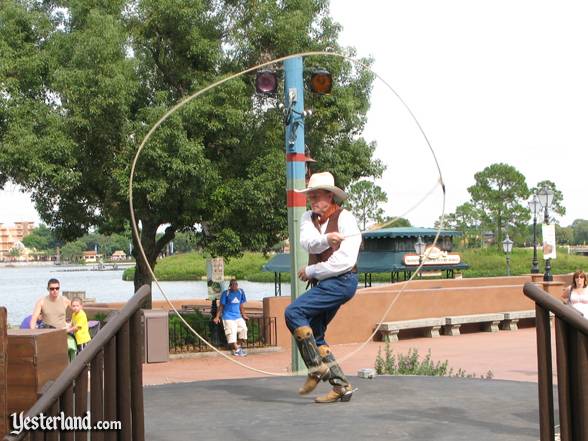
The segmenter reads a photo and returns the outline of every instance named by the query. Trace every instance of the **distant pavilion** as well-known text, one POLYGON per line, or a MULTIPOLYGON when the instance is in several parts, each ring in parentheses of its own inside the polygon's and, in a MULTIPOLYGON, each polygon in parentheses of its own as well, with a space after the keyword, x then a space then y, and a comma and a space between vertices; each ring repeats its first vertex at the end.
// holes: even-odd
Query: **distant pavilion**
MULTIPOLYGON (((453 237, 462 236, 461 232, 449 230, 441 230, 434 248, 432 245, 438 230, 432 228, 396 227, 363 232, 363 244, 359 254, 357 266, 358 272, 364 274, 364 286, 371 286, 373 273, 390 273, 390 283, 400 281, 401 275, 404 280, 408 280, 423 259, 424 263, 421 273, 433 275, 445 273, 445 277, 453 279, 455 270, 464 270, 470 267, 465 263, 461 262, 459 255, 452 253, 453 247, 453 237), (426 244, 426 250, 421 257, 415 251, 415 246, 419 239, 426 244)), ((263 266, 263 271, 274 272, 275 290, 275 295, 281 295, 281 273, 290 273, 290 255, 286 253, 278 253, 263 266)))

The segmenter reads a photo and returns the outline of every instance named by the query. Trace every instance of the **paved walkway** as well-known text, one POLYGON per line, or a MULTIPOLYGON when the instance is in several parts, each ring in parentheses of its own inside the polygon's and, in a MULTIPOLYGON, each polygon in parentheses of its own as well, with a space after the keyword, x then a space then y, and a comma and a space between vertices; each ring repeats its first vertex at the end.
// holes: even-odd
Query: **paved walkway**
MULTIPOLYGON (((463 370, 478 377, 491 373, 493 380, 443 377, 379 376, 371 380, 355 377, 360 368, 373 367, 379 349, 385 344, 372 342, 358 352, 359 344, 336 345, 332 348, 339 359, 354 354, 341 364, 357 391, 350 402, 321 405, 313 403, 313 397, 328 390, 328 384, 321 384, 311 396, 299 396, 296 392, 302 381, 302 377, 280 376, 265 376, 240 367, 218 356, 210 355, 187 359, 176 359, 166 363, 144 365, 145 405, 147 441, 190 440, 202 438, 213 441, 238 440, 273 441, 277 439, 303 439, 307 441, 335 439, 341 441, 366 439, 459 441, 475 439, 481 441, 537 441, 539 437, 539 423, 535 329, 529 328, 512 332, 482 333, 404 340, 390 345, 395 353, 407 353, 410 348, 416 348, 423 357, 430 348, 433 362, 447 360, 450 368, 463 370)), ((287 373, 290 362, 290 351, 253 353, 239 360, 257 368, 278 373, 287 373)))
MULTIPOLYGON (((467 374, 474 374, 478 377, 485 376, 490 372, 493 379, 537 382, 536 336, 534 328, 526 328, 515 331, 501 331, 497 333, 474 333, 457 336, 442 336, 438 338, 418 338, 400 341, 389 345, 395 353, 407 353, 410 348, 415 348, 423 358, 430 349, 433 362, 448 360, 449 368, 465 370, 467 374)), ((196 358, 176 359, 169 362, 143 365, 144 385, 152 385, 182 382, 259 377, 265 376, 236 365, 217 355, 207 354, 196 358)), ((338 359, 343 359, 350 354, 354 353, 351 357, 340 364, 348 375, 356 375, 359 369, 373 367, 379 349, 384 350, 384 343, 370 342, 366 347, 357 352, 359 344, 333 345, 333 351, 338 359)), ((253 353, 238 360, 259 369, 282 374, 288 372, 291 358, 290 350, 274 352, 253 353)))
MULTIPOLYGON (((295 392, 300 383, 299 378, 258 378, 242 380, 221 380, 146 387, 145 392, 146 438, 150 441, 185 440, 205 439, 211 441, 249 440, 254 441, 296 440, 315 441, 335 440, 342 441, 370 440, 455 441, 539 441, 537 389, 534 383, 439 377, 405 377, 379 376, 372 380, 350 377, 358 389, 349 403, 314 404, 311 396, 299 396, 295 392)), ((320 394, 327 390, 327 385, 319 385, 320 394)))

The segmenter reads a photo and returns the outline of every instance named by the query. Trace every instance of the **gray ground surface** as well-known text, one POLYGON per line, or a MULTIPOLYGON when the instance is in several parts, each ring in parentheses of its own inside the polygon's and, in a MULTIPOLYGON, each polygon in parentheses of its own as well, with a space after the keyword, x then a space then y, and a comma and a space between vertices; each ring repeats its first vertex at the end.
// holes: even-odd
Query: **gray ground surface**
POLYGON ((254 441, 298 439, 308 441, 379 439, 383 440, 494 441, 538 441, 539 435, 537 383, 438 377, 401 377, 379 376, 374 379, 349 378, 358 389, 350 402, 322 405, 313 403, 313 397, 328 391, 327 384, 321 384, 311 396, 298 396, 296 391, 303 381, 303 377, 286 377, 198 382, 145 387, 146 440, 249 440, 254 441))

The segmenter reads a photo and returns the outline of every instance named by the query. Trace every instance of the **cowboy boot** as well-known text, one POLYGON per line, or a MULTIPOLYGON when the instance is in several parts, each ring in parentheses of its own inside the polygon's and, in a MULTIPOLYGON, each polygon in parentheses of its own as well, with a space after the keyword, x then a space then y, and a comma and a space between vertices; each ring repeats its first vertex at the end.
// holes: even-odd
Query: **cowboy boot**
POLYGON ((299 394, 303 395, 312 392, 321 380, 325 380, 329 378, 329 366, 322 362, 311 328, 306 326, 295 329, 294 334, 298 349, 309 371, 306 381, 303 386, 299 389, 299 394))
POLYGON ((320 403, 330 403, 338 401, 347 402, 351 399, 353 392, 352 386, 346 377, 331 351, 328 345, 321 345, 319 348, 319 353, 323 362, 329 366, 329 382, 334 388, 326 394, 315 399, 315 402, 320 403))
POLYGON ((333 389, 326 394, 322 396, 315 398, 315 403, 331 403, 339 401, 344 402, 350 401, 353 393, 352 385, 346 386, 334 386, 333 389))

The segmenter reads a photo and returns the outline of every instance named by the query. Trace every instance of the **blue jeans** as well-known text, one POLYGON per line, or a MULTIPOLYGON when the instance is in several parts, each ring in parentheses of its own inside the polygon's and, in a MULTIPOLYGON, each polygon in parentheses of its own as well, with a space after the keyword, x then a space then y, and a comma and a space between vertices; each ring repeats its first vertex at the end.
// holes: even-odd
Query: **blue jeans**
POLYGON ((349 272, 339 276, 319 281, 318 284, 296 299, 285 309, 285 316, 286 324, 292 334, 296 328, 304 326, 311 326, 317 346, 326 345, 325 337, 324 339, 327 326, 334 317, 340 306, 350 300, 355 294, 358 283, 357 273, 349 272))

